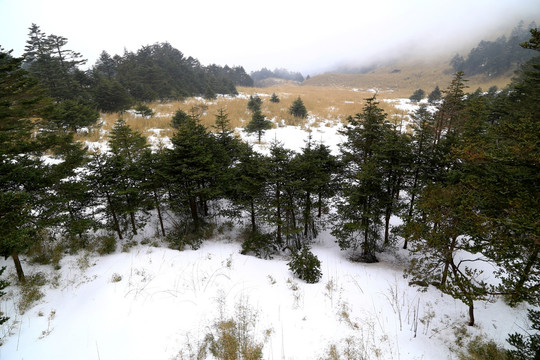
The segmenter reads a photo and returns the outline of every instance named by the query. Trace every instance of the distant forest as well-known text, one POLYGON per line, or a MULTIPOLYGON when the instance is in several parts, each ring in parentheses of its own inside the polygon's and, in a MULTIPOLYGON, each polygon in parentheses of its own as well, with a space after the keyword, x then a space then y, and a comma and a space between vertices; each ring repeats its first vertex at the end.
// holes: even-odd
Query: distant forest
POLYGON ((285 69, 276 69, 272 71, 266 68, 262 68, 262 69, 251 73, 251 78, 256 82, 270 78, 275 78, 293 81, 302 82, 305 80, 302 74, 298 72, 291 72, 285 69))
POLYGON ((530 37, 529 29, 533 29, 537 27, 534 21, 527 27, 523 26, 525 22, 521 21, 512 31, 509 37, 502 36, 493 41, 482 40, 476 47, 472 49, 466 57, 457 54, 451 59, 450 64, 455 72, 462 71, 469 75, 473 75, 482 74, 495 77, 517 68, 520 64, 524 64, 533 57, 536 56, 535 51, 521 47, 520 44, 527 41, 530 37))
POLYGON ((67 49, 67 39, 61 36, 45 34, 38 25, 32 24, 25 49, 23 66, 58 102, 71 101, 72 105, 93 107, 105 112, 120 111, 131 108, 136 102, 160 100, 174 100, 192 96, 202 96, 213 99, 217 94, 237 95, 236 86, 253 86, 253 81, 242 67, 235 67, 212 65, 204 66, 195 58, 186 56, 167 42, 144 46, 135 52, 125 51, 123 55, 110 55, 104 50, 94 66, 84 72, 79 67, 87 62, 80 53, 67 49))

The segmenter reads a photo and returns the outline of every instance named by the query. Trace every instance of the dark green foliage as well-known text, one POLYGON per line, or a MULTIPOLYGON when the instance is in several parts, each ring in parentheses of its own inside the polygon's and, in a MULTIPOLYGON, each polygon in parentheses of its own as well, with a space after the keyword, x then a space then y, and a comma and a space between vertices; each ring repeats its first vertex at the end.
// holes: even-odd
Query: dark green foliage
MULTIPOLYGON (((502 36, 493 41, 482 41, 474 48, 469 53, 465 58, 461 56, 457 55, 451 60, 450 64, 455 71, 463 71, 469 75, 484 74, 490 76, 499 76, 512 69, 515 69, 518 65, 523 64, 536 55, 530 49, 535 49, 531 47, 520 48, 520 43, 525 42, 529 37, 529 32, 522 21, 513 29, 509 37, 502 36)), ((528 28, 534 29, 537 27, 533 21, 528 28)))
POLYGON ((262 103, 262 99, 258 96, 251 96, 251 94, 249 100, 247 104, 247 109, 253 112, 256 112, 261 110, 262 103))
POLYGON ((299 96, 293 103, 289 109, 289 113, 295 117, 300 118, 306 118, 307 116, 307 110, 301 98, 299 96))
POLYGON ((343 167, 342 200, 337 202, 337 213, 335 217, 332 234, 336 237, 341 250, 351 249, 355 260, 366 262, 377 262, 375 254, 380 238, 380 232, 385 205, 383 184, 384 174, 379 161, 382 149, 379 145, 384 143, 386 114, 379 108, 375 98, 369 98, 362 112, 348 119, 349 123, 341 133, 347 137, 341 148, 343 167), (360 253, 356 252, 360 247, 360 253))
POLYGON ((152 117, 154 114, 153 110, 146 105, 147 104, 140 103, 138 104, 137 104, 134 110, 135 110, 135 112, 141 116, 146 117, 152 117))
POLYGON ((95 78, 92 90, 93 98, 99 108, 104 112, 114 112, 127 110, 131 107, 134 101, 132 96, 129 94, 128 90, 121 85, 116 79, 109 79, 100 75, 95 78))
POLYGON ((214 225, 203 220, 199 220, 197 227, 193 222, 187 221, 180 221, 175 223, 173 229, 167 234, 166 239, 169 243, 171 248, 182 251, 188 246, 193 250, 199 249, 203 242, 214 234, 214 225))
POLYGON ((294 273, 297 277, 309 283, 317 283, 320 279, 322 275, 320 269, 321 263, 317 257, 317 256, 313 254, 307 246, 300 250, 292 253, 291 260, 288 264, 290 271, 294 273))
POLYGON ((252 116, 252 120, 248 123, 246 127, 246 131, 250 133, 256 132, 258 136, 258 141, 261 142, 261 137, 265 131, 272 128, 272 122, 269 120, 267 120, 260 110, 255 110, 252 116))
POLYGON ((316 144, 312 143, 310 135, 306 144, 301 153, 297 154, 292 160, 290 166, 290 178, 288 186, 289 192, 294 195, 295 207, 299 208, 298 221, 303 227, 301 236, 304 241, 309 241, 317 236, 321 226, 318 220, 322 218, 323 208, 328 207, 328 200, 335 195, 337 188, 336 175, 339 170, 339 164, 336 158, 330 153, 330 149, 322 143, 316 144))
POLYGON ((64 177, 72 175, 72 169, 79 164, 75 159, 81 147, 74 144, 71 134, 59 130, 54 122, 49 121, 44 117, 53 105, 49 98, 45 97, 42 88, 20 67, 22 59, 13 58, 8 54, 0 51, 0 208, 0 255, 13 258, 20 282, 26 281, 18 255, 25 252, 35 240, 35 236, 41 229, 59 223, 58 198, 55 194, 54 188, 64 177), (42 156, 48 154, 64 161, 56 163, 47 163, 42 156))
POLYGON ((280 101, 279 97, 274 93, 273 93, 270 99, 270 102, 275 103, 279 103, 280 101))
POLYGON ((35 23, 30 27, 29 37, 24 55, 25 61, 25 68, 34 76, 38 79, 40 84, 48 90, 49 94, 59 100, 74 99, 86 96, 85 91, 85 84, 88 80, 85 74, 77 68, 86 62, 79 53, 65 48, 67 44, 67 39, 61 36, 53 35, 46 35, 35 23))
POLYGON ((422 100, 426 95, 425 91, 421 89, 418 89, 414 91, 414 92, 409 98, 410 100, 414 102, 418 102, 422 100))
POLYGON ((249 254, 253 254, 257 257, 263 259, 267 259, 271 258, 273 254, 277 253, 278 250, 273 239, 273 235, 272 234, 257 232, 259 231, 247 231, 244 236, 244 240, 242 244, 242 248, 241 253, 245 255, 249 254))
POLYGON ((88 127, 94 125, 99 118, 99 113, 93 105, 79 100, 64 100, 52 108, 52 114, 49 115, 50 119, 56 123, 60 128, 67 128, 74 131, 83 127, 88 127))
POLYGON ((231 188, 228 194, 235 208, 234 215, 239 216, 241 211, 245 211, 249 214, 251 226, 251 232, 256 233, 258 226, 258 219, 259 213, 265 204, 264 192, 268 178, 268 163, 266 157, 254 151, 249 145, 245 145, 240 148, 238 163, 232 168, 232 175, 231 188))
POLYGON ((509 351, 512 359, 525 360, 536 360, 540 359, 540 311, 529 309, 528 312, 528 318, 531 323, 531 328, 532 332, 525 336, 518 333, 510 334, 507 340, 508 342, 514 349, 509 351))
MULTIPOLYGON (((2 278, 0 278, 0 298, 6 294, 3 290, 9 286, 9 282, 5 280, 2 278)), ((3 312, 0 311, 0 325, 1 325, 7 321, 8 319, 9 321, 9 317, 4 316, 3 312)), ((3 272, 4 272, 6 268, 5 266, 1 268, 0 269, 0 276, 2 276, 3 272)))
POLYGON ((428 102, 431 104, 435 103, 435 102, 440 100, 442 96, 439 86, 436 86, 434 90, 428 95, 428 102))
POLYGON ((144 46, 136 52, 125 52, 123 56, 115 55, 111 60, 110 56, 104 55, 99 60, 94 69, 99 76, 104 77, 109 81, 116 81, 137 101, 151 101, 155 100, 180 99, 187 96, 205 96, 213 99, 216 94, 229 94, 233 95, 237 93, 235 86, 232 79, 246 78, 241 68, 221 68, 215 65, 204 67, 195 59, 191 57, 187 57, 168 43, 157 43, 152 45, 144 46))
POLYGON ((166 151, 165 158, 165 175, 169 183, 170 205, 178 215, 183 216, 189 214, 195 229, 202 224, 201 220, 209 214, 208 202, 217 198, 221 191, 217 181, 221 178, 219 161, 222 157, 221 151, 213 134, 191 116, 177 127, 177 131, 172 139, 173 148, 166 151))
POLYGON ((181 125, 186 123, 186 122, 191 120, 191 118, 189 114, 188 114, 184 111, 180 109, 176 111, 176 112, 172 119, 171 124, 172 127, 178 129, 181 125))

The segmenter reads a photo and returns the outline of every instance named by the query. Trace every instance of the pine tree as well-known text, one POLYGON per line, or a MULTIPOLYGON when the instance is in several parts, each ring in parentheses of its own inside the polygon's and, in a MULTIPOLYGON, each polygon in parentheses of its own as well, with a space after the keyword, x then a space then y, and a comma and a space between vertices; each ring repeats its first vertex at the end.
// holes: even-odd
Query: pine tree
POLYGON ((120 212, 130 217, 129 218, 133 234, 137 235, 137 228, 142 227, 145 222, 144 216, 139 216, 138 212, 146 208, 149 201, 149 195, 145 193, 142 184, 146 180, 146 175, 142 170, 141 164, 144 164, 145 154, 147 147, 146 138, 136 131, 134 131, 126 124, 124 120, 119 119, 115 124, 111 132, 109 142, 111 150, 110 154, 107 158, 115 174, 116 181, 113 190, 121 201, 120 212))
POLYGON ((59 202, 54 191, 54 184, 61 180, 63 175, 73 163, 65 151, 74 147, 72 135, 57 128, 55 123, 48 120, 45 116, 53 104, 49 98, 45 97, 43 89, 21 67, 22 59, 12 58, 9 53, 0 52, 0 208, 0 254, 6 257, 11 256, 15 265, 19 281, 24 283, 25 277, 18 254, 24 253, 35 241, 40 230, 58 222, 59 215, 56 211, 59 202), (47 154, 62 161, 49 163, 43 157, 47 154))
POLYGON ((268 203, 266 218, 268 223, 275 227, 275 239, 277 247, 285 247, 291 244, 285 243, 284 237, 287 238, 288 234, 287 228, 289 224, 286 221, 286 212, 291 209, 288 207, 286 189, 292 154, 290 150, 284 148, 282 143, 275 141, 270 145, 270 155, 268 159, 268 169, 269 173, 268 180, 267 205, 268 203))
POLYGON ((417 89, 409 98, 410 100, 414 102, 418 102, 422 100, 425 96, 426 95, 424 90, 420 89, 417 89))
POLYGON ((251 120, 246 127, 246 132, 251 133, 256 132, 258 136, 258 142, 261 142, 262 134, 267 130, 272 128, 272 122, 266 119, 260 110, 256 110, 253 114, 251 120))
POLYGON ((330 152, 330 149, 322 143, 314 144, 310 136, 301 152, 292 159, 291 166, 293 170, 293 181, 298 182, 298 202, 302 209, 301 213, 303 226, 302 236, 306 242, 317 236, 319 229, 315 219, 322 217, 322 210, 329 198, 335 194, 337 185, 335 180, 339 167, 337 160, 330 152))
POLYGON ((428 97, 428 101, 430 104, 434 104, 435 102, 440 100, 442 96, 442 94, 438 85, 437 85, 432 92, 429 93, 428 97))
POLYGON ((219 193, 219 189, 216 183, 218 168, 215 160, 218 156, 213 135, 206 130, 207 129, 196 120, 191 117, 179 125, 175 134, 171 140, 174 148, 167 150, 166 159, 167 178, 171 185, 171 196, 169 200, 173 209, 181 216, 185 213, 190 214, 192 230, 199 231, 204 217, 208 215, 208 202, 216 197, 219 193))
MULTIPOLYGON (((251 147, 246 144, 242 147, 238 161, 233 170, 233 185, 229 197, 235 206, 241 211, 246 211, 249 215, 251 232, 254 233, 259 230, 258 221, 259 213, 262 213, 263 204, 266 202, 264 197, 266 185, 269 176, 268 171, 268 162, 266 157, 254 151, 251 147)), ((239 212, 235 216, 240 216, 239 212)))
POLYGON ((351 249, 356 253, 360 247, 360 254, 355 254, 358 260, 366 262, 373 262, 378 261, 375 254, 378 244, 384 211, 383 190, 383 173, 378 160, 380 152, 379 144, 383 142, 386 115, 373 97, 368 99, 363 111, 354 117, 349 117, 349 123, 345 128, 342 133, 346 138, 341 148, 342 158, 344 168, 343 173, 342 200, 338 202, 332 233, 336 238, 341 249, 351 249))
MULTIPOLYGON (((407 191, 409 195, 409 199, 406 210, 402 215, 405 229, 415 218, 421 215, 417 208, 417 200, 425 186, 428 185, 433 177, 434 165, 434 136, 435 136, 433 115, 428 111, 426 104, 422 104, 415 112, 412 116, 413 126, 413 137, 411 145, 411 160, 407 175, 407 191)), ((402 248, 407 249, 408 241, 407 235, 402 248)))
POLYGON ((306 118, 307 116, 307 110, 301 98, 299 96, 293 103, 289 109, 289 113, 295 117, 300 118, 306 118))
POLYGON ((280 101, 279 97, 274 93, 273 93, 270 99, 270 102, 275 103, 279 103, 280 101))
POLYGON ((262 103, 262 99, 258 96, 253 96, 251 94, 247 105, 247 109, 255 113, 256 112, 261 110, 262 103))

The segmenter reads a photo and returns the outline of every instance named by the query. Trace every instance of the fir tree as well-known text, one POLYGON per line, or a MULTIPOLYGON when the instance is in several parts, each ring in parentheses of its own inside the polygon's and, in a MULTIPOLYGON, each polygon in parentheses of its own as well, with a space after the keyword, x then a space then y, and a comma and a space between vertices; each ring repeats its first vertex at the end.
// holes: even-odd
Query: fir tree
POLYGON ((261 110, 262 103, 262 99, 258 96, 253 96, 251 94, 249 100, 247 104, 247 109, 252 112, 254 113, 261 110))
POLYGON ((272 128, 272 122, 266 119, 260 110, 256 110, 253 114, 251 120, 246 127, 246 132, 251 133, 256 132, 258 137, 258 142, 261 142, 262 134, 267 130, 272 128))
POLYGON ((345 128, 342 133, 346 138, 341 148, 342 158, 344 168, 343 173, 342 200, 337 203, 337 210, 332 233, 336 238, 341 249, 352 249, 355 254, 360 247, 360 253, 355 255, 360 261, 371 262, 377 261, 375 253, 378 245, 384 207, 383 194, 383 174, 378 159, 380 152, 379 144, 383 142, 386 115, 373 97, 368 99, 362 113, 348 119, 349 123, 345 128))
POLYGON ((422 100, 425 96, 426 95, 424 90, 420 89, 417 89, 409 98, 410 100, 414 102, 418 102, 422 100))
POLYGON ((299 96, 293 103, 289 109, 289 113, 295 117, 300 118, 306 118, 307 116, 307 110, 301 98, 299 96))

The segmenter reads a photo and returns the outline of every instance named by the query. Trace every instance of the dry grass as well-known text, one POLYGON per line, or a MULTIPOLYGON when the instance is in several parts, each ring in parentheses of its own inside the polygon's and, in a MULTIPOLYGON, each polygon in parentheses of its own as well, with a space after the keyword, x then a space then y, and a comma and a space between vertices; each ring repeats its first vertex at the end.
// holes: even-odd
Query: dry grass
MULTIPOLYGON (((251 119, 251 112, 247 110, 247 103, 250 95, 258 95, 263 99, 262 110, 266 117, 274 120, 278 124, 305 126, 308 121, 296 119, 287 112, 296 97, 301 97, 310 115, 309 120, 312 125, 331 124, 344 121, 348 116, 361 112, 366 98, 372 97, 376 93, 381 107, 391 118, 398 122, 405 112, 397 109, 390 103, 385 103, 382 99, 408 98, 416 89, 421 88, 428 93, 438 85, 442 91, 449 85, 453 77, 446 64, 422 64, 416 63, 407 65, 390 67, 381 67, 367 74, 325 74, 313 77, 300 85, 285 82, 262 88, 239 87, 240 96, 234 97, 219 97, 215 100, 209 101, 199 98, 191 98, 181 101, 163 103, 155 102, 147 104, 156 114, 150 118, 144 118, 129 112, 121 113, 102 114, 100 128, 93 129, 87 134, 77 134, 77 140, 100 141, 105 140, 117 119, 123 118, 131 128, 145 136, 154 135, 154 129, 162 129, 159 135, 170 136, 174 133, 169 124, 175 112, 180 109, 188 113, 199 113, 202 124, 210 128, 214 124, 217 111, 222 108, 228 113, 232 128, 244 128, 251 119), (280 99, 279 103, 270 103, 270 97, 275 92, 280 99)), ((469 78, 467 84, 471 92, 480 87, 485 90, 494 85, 502 88, 510 82, 510 75, 501 78, 491 79, 478 76, 469 78)))

